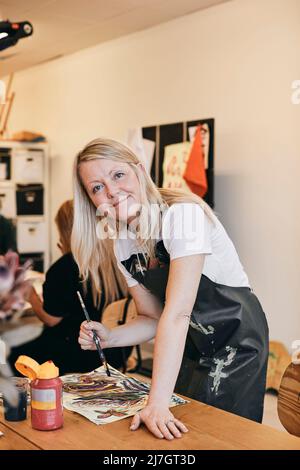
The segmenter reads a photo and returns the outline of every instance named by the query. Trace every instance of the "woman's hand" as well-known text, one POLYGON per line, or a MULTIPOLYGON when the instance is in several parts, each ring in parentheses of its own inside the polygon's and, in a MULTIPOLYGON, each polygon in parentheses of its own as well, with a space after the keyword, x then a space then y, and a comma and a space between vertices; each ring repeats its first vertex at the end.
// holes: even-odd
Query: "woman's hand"
POLYGON ((180 421, 174 417, 167 407, 156 405, 147 405, 146 407, 135 415, 131 423, 130 430, 134 431, 138 429, 143 422, 151 433, 152 432, 157 438, 171 440, 175 438, 179 438, 183 435, 181 434, 189 431, 184 424, 180 421))
POLYGON ((93 340, 93 334, 92 329, 94 330, 99 338, 102 349, 110 347, 109 340, 111 336, 111 330, 107 328, 103 325, 101 323, 92 321, 90 322, 85 321, 81 324, 80 331, 78 341, 81 346, 82 350, 96 350, 96 346, 93 340))

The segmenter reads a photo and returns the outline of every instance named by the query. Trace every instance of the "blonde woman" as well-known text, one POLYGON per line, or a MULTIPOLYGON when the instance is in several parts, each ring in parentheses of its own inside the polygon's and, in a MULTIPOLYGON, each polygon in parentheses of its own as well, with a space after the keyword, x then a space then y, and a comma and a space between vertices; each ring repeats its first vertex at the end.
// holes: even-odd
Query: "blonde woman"
POLYGON ((180 437, 188 428, 169 411, 169 403, 173 390, 192 398, 259 422, 262 418, 268 349, 268 329, 264 313, 250 285, 232 242, 220 222, 205 202, 196 195, 157 188, 134 153, 125 146, 112 140, 96 139, 88 144, 76 157, 74 172, 74 225, 72 235, 72 250, 83 277, 91 277, 97 286, 98 265, 106 258, 106 245, 111 237, 114 242, 114 250, 118 265, 126 280, 139 314, 132 323, 109 330, 97 322, 81 324, 79 340, 82 348, 88 350, 95 349, 90 329, 95 328, 104 349, 141 343, 155 337, 154 362, 151 390, 147 406, 133 418, 130 429, 135 431, 143 422, 156 437, 170 439, 180 437))

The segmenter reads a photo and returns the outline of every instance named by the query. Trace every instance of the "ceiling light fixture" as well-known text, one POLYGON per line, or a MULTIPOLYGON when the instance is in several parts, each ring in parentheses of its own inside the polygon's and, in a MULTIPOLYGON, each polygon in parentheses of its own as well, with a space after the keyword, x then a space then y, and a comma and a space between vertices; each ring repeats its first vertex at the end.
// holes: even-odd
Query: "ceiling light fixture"
POLYGON ((27 21, 21 22, 11 22, 8 20, 6 21, 0 21, 0 51, 12 46, 16 45, 19 39, 32 35, 33 31, 33 27, 31 23, 27 21))

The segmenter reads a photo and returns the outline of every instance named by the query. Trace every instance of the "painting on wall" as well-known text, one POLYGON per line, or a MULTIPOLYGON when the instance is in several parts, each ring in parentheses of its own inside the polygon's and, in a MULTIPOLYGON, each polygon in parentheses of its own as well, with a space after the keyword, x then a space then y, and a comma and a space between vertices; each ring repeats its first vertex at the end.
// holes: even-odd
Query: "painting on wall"
MULTIPOLYGON (((150 384, 142 382, 134 378, 125 375, 110 366, 111 377, 107 376, 103 366, 93 371, 85 374, 79 373, 67 375, 62 377, 64 393, 63 396, 63 403, 65 408, 71 411, 79 413, 97 425, 110 423, 133 415, 145 407, 150 389, 150 384)), ((173 394, 171 399, 170 406, 171 407, 187 403, 187 401, 173 394)))
MULTIPOLYGON (((214 205, 214 149, 215 121, 212 117, 206 119, 202 119, 164 124, 159 124, 142 128, 141 140, 144 144, 151 141, 153 145, 153 154, 149 160, 151 177, 158 187, 176 188, 190 191, 185 185, 182 176, 184 174, 189 155, 190 145, 193 141, 197 127, 201 125, 201 136, 205 170, 208 188, 203 198, 213 209, 214 205), (175 157, 171 154, 175 151, 175 157)), ((139 156, 138 148, 133 148, 139 156)))

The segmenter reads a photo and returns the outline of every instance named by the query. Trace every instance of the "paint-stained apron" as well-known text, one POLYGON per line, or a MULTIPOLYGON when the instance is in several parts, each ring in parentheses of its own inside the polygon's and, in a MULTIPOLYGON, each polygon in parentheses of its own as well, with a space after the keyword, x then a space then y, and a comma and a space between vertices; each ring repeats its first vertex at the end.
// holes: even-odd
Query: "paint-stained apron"
MULTIPOLYGON (((251 289, 246 287, 230 287, 212 282, 207 276, 202 275, 195 303, 191 315, 182 363, 176 384, 175 391, 188 397, 258 422, 262 421, 268 354, 268 327, 263 310, 257 298, 251 289)), ((156 246, 160 266, 150 269, 140 270, 140 262, 136 264, 135 255, 123 263, 135 279, 141 283, 164 304, 169 271, 169 257, 161 241, 156 246)))

